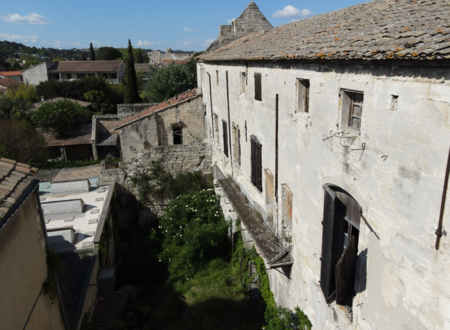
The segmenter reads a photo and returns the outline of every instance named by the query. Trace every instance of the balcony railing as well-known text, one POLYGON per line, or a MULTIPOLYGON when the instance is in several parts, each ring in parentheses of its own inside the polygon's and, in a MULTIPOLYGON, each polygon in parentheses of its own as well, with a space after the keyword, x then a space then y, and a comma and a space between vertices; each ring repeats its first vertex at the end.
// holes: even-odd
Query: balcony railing
POLYGON ((265 260, 268 268, 275 268, 292 265, 293 261, 289 254, 291 247, 286 240, 278 238, 270 229, 260 216, 250 204, 245 197, 236 183, 230 178, 225 177, 216 164, 213 168, 214 175, 218 180, 221 187, 233 206, 239 218, 254 241, 257 248, 265 260))

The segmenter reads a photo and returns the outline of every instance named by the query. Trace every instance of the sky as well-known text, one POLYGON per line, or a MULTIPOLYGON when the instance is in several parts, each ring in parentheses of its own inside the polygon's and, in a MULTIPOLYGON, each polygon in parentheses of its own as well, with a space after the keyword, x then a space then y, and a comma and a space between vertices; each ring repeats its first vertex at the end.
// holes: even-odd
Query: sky
MULTIPOLYGON (((165 1, 141 0, 15 0, 2 2, 0 17, 0 40, 20 42, 28 46, 62 48, 88 48, 90 42, 96 47, 108 46, 117 47, 127 47, 129 38, 134 47, 164 50, 169 47, 175 50, 204 50, 217 37, 220 25, 226 25, 239 16, 249 4, 249 0, 237 0, 219 1, 203 0, 183 1, 179 0, 165 1)), ((254 2, 274 27, 319 14, 336 10, 360 3, 365 0, 338 0, 288 1, 258 0, 254 2)))

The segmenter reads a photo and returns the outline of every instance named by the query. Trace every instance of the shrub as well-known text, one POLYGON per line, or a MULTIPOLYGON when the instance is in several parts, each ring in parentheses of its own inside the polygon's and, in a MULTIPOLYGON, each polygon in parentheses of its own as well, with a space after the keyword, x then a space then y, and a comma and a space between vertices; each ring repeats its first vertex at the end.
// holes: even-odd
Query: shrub
POLYGON ((186 91, 187 90, 196 87, 197 82, 196 80, 196 76, 186 65, 174 65, 174 64, 158 70, 154 75, 152 79, 148 84, 148 90, 147 97, 149 102, 161 102, 176 95, 186 91))
POLYGON ((0 156, 28 164, 45 160, 46 153, 45 152, 45 138, 38 132, 34 128, 31 124, 25 121, 17 121, 0 119, 0 156))
POLYGON ((44 132, 52 133, 60 137, 64 137, 77 128, 83 123, 90 121, 91 117, 91 113, 89 110, 75 102, 64 99, 56 102, 48 102, 41 105, 38 110, 32 113, 30 117, 33 124, 44 132))
POLYGON ((36 102, 38 98, 35 86, 20 83, 16 83, 11 85, 8 89, 7 95, 0 97, 0 118, 19 120, 27 118, 27 111, 32 107, 32 102, 36 102))
POLYGON ((228 230, 228 224, 225 220, 216 201, 215 195, 212 191, 204 190, 199 192, 195 192, 179 196, 169 204, 165 210, 166 214, 161 218, 159 228, 162 232, 164 236, 160 257, 161 261, 166 263, 173 276, 179 276, 184 278, 188 278, 195 274, 198 269, 206 264, 213 259, 217 258, 226 253, 229 247, 227 234, 228 230))

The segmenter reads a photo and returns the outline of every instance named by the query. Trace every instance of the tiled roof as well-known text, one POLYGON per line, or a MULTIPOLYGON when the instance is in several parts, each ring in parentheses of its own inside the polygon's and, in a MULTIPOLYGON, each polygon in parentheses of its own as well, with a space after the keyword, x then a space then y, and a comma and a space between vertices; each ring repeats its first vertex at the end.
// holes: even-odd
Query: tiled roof
POLYGON ((197 89, 193 89, 185 92, 174 97, 164 101, 146 110, 140 112, 134 115, 127 117, 120 122, 115 129, 116 130, 135 122, 147 117, 158 111, 160 111, 173 106, 187 101, 195 98, 201 95, 201 93, 197 93, 197 89))
POLYGON ((125 62, 121 61, 59 61, 54 63, 48 71, 49 73, 68 72, 117 72, 121 65, 125 62))
POLYGON ((84 107, 87 107, 91 105, 91 103, 83 101, 67 98, 60 97, 57 97, 38 102, 33 103, 31 110, 34 111, 36 110, 42 105, 49 102, 55 102, 63 100, 68 100, 72 102, 75 102, 84 107))
POLYGON ((57 138, 56 136, 48 134, 44 134, 45 139, 48 147, 58 146, 79 145, 91 144, 92 124, 83 124, 78 129, 71 133, 65 138, 57 138))
POLYGON ((0 78, 0 85, 2 86, 11 87, 9 86, 13 85, 21 83, 13 79, 9 78, 0 78))
POLYGON ((309 60, 344 59, 380 60, 387 59, 418 59, 437 60, 450 59, 450 0, 375 0, 340 10, 315 16, 311 18, 283 25, 270 30, 250 34, 226 46, 209 53, 200 56, 200 60, 211 61, 244 60, 275 60, 304 59, 309 60))
POLYGON ((34 179, 32 175, 38 171, 38 169, 26 164, 20 163, 6 158, 0 157, 0 229, 5 216, 5 215, 10 214, 10 211, 17 206, 17 202, 21 195, 34 179))
POLYGON ((12 76, 18 76, 22 75, 21 71, 2 71, 1 73, 0 71, 0 75, 7 77, 12 76))

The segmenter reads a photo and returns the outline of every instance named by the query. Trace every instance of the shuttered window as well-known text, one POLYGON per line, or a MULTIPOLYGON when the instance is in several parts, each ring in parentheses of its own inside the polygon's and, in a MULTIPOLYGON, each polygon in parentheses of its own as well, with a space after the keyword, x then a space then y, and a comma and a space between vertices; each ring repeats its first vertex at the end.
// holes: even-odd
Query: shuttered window
POLYGON ((228 150, 228 139, 227 126, 227 122, 225 121, 223 121, 223 146, 224 154, 228 157, 229 157, 228 150))
POLYGON ((363 101, 363 94, 359 93, 349 93, 350 99, 351 97, 349 116, 349 127, 351 128, 358 129, 359 131, 361 124, 362 107, 363 101))
POLYGON ((309 91, 310 85, 309 80, 301 79, 297 79, 297 111, 300 112, 309 112, 309 91))
POLYGON ((254 80, 255 78, 255 100, 262 101, 262 91, 261 78, 261 74, 259 73, 255 73, 254 80))
POLYGON ((332 190, 329 186, 324 186, 324 206, 321 263, 321 280, 320 284, 327 303, 336 300, 336 304, 351 306, 354 293, 357 249, 358 243, 361 208, 353 198, 339 188, 332 190))
POLYGON ((261 145, 256 139, 252 137, 251 140, 251 180, 253 184, 258 190, 262 191, 262 162, 261 145))

